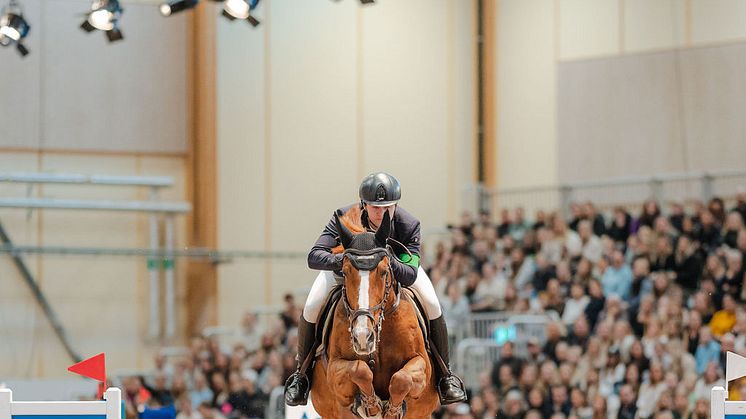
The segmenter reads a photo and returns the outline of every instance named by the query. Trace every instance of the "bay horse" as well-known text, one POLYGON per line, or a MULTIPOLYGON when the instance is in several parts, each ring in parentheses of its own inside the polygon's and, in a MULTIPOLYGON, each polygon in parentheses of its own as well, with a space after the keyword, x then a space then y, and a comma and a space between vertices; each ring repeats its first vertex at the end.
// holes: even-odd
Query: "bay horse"
POLYGON ((315 363, 311 390, 313 407, 324 419, 353 418, 429 418, 440 402, 434 384, 433 368, 417 318, 416 308, 410 299, 402 297, 400 286, 393 277, 389 262, 390 253, 385 249, 391 226, 389 215, 385 214, 381 226, 375 234, 365 231, 360 222, 360 210, 354 207, 336 221, 342 245, 334 249, 335 253, 344 252, 343 265, 344 284, 339 303, 333 313, 333 325, 326 349, 326 356, 315 363))

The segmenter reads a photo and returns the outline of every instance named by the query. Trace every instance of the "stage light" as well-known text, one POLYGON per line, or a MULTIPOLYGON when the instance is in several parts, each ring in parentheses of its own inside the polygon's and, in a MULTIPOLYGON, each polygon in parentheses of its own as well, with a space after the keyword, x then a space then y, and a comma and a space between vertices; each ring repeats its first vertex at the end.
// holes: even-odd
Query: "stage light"
POLYGON ((4 47, 15 45, 17 50, 22 56, 26 56, 29 52, 22 42, 29 32, 30 26, 24 18, 19 5, 13 0, 9 4, 0 11, 0 44, 4 47))
POLYGON ((260 0, 225 0, 222 15, 230 20, 245 20, 255 27, 259 25, 260 21, 250 14, 257 6, 260 0))
POLYGON ((361 4, 371 4, 375 3, 375 0, 360 0, 361 2, 361 4))
POLYGON ((81 28, 87 32, 91 32, 95 30, 100 30, 106 32, 107 39, 111 42, 117 41, 123 39, 123 35, 117 26, 123 12, 118 0, 96 0, 92 3, 91 10, 88 14, 87 19, 81 24, 81 28))
POLYGON ((189 9, 193 8, 197 5, 199 0, 176 0, 171 2, 160 4, 160 13, 164 16, 169 16, 176 13, 189 9))

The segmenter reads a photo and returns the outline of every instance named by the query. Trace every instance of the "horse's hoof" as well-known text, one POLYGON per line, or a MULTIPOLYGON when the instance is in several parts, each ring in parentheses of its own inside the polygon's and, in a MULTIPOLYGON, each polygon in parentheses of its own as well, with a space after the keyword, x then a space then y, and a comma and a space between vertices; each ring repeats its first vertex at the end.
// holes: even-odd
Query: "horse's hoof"
POLYGON ((390 403, 388 403, 384 412, 383 417, 385 419, 402 419, 406 414, 407 408, 406 401, 402 401, 401 405, 397 407, 392 407, 390 403))
POLYGON ((353 404, 351 409, 353 414, 358 417, 364 419, 382 419, 382 415, 383 407, 381 399, 377 396, 366 396, 361 393, 358 393, 353 404))

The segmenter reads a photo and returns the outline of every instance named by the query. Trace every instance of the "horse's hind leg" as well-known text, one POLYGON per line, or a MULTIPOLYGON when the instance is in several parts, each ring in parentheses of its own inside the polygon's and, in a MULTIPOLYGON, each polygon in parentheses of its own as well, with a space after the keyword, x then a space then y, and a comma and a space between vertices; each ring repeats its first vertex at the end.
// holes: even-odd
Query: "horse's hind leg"
POLYGON ((355 402, 355 398, 359 392, 362 396, 362 404, 365 410, 367 416, 372 417, 381 413, 381 402, 375 394, 373 383, 373 373, 365 362, 358 360, 353 361, 339 360, 335 360, 330 363, 328 370, 329 381, 332 385, 337 396, 337 400, 343 410, 350 406, 355 402))
POLYGON ((390 397, 388 406, 384 414, 384 418, 400 418, 405 415, 403 403, 404 399, 408 396, 417 397, 424 391, 426 383, 426 361, 420 356, 416 356, 406 363, 404 367, 395 373, 392 377, 389 386, 389 391, 390 397))

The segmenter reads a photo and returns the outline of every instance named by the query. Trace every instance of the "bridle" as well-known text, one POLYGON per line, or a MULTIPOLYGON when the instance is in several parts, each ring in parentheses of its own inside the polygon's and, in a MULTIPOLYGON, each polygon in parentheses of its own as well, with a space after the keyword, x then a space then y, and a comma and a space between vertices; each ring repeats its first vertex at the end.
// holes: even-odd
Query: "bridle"
MULTIPOLYGON (((369 308, 353 310, 348 300, 346 292, 346 284, 342 284, 342 298, 343 304, 349 323, 348 329, 352 341, 352 327, 356 320, 361 316, 369 318, 374 325, 374 330, 376 342, 376 349, 380 341, 382 324, 385 316, 389 315, 398 309, 400 302, 400 285, 395 280, 389 264, 383 297, 379 303, 369 308), (387 299, 392 290, 395 294, 396 300, 388 309, 384 309, 387 299), (374 315, 378 311, 382 311, 377 322, 374 315)), ((385 256, 389 255, 389 251, 385 248, 379 247, 367 251, 352 249, 346 249, 343 254, 357 270, 362 270, 371 271, 376 268, 385 256)))

